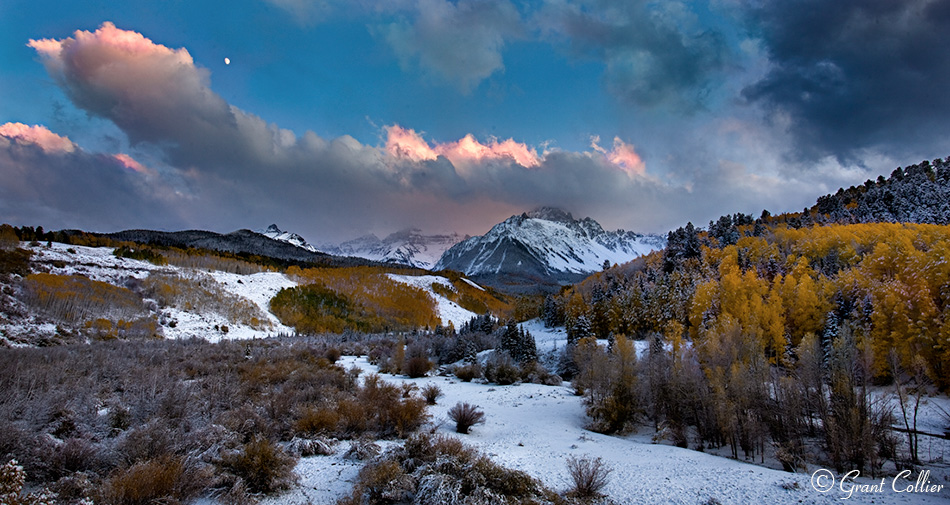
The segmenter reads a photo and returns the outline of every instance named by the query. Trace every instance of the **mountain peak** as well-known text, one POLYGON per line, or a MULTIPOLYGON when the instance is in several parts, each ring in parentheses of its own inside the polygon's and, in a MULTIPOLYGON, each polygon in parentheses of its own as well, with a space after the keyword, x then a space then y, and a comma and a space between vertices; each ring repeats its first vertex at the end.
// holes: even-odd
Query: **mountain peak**
POLYGON ((571 213, 557 207, 547 206, 541 206, 525 214, 525 217, 565 223, 569 223, 575 221, 571 213))
POLYGON ((540 207, 530 212, 514 216, 495 226, 485 235, 464 240, 446 251, 434 268, 457 270, 471 276, 492 276, 507 284, 512 279, 522 278, 534 282, 571 282, 603 268, 604 263, 623 263, 665 246, 665 239, 659 236, 638 234, 621 230, 607 232, 591 217, 576 221, 570 213, 555 207, 540 207))
POLYGON ((320 252, 316 248, 311 245, 301 236, 295 233, 281 230, 276 224, 270 224, 265 230, 256 232, 272 239, 288 243, 290 244, 312 252, 320 252))

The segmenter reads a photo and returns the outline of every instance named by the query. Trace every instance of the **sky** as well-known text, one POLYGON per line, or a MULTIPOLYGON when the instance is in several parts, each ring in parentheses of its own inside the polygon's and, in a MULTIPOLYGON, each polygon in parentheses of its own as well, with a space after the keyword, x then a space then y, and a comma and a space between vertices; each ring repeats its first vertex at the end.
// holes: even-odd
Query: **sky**
POLYGON ((897 167, 950 155, 950 55, 945 48, 950 26, 950 0, 717 0, 695 1, 593 0, 234 0, 92 1, 4 0, 0 6, 0 219, 11 224, 108 232, 132 228, 213 230, 262 229, 273 222, 316 243, 335 243, 373 232, 379 236, 412 226, 428 233, 481 234, 506 217, 546 205, 596 219, 606 228, 661 233, 692 222, 700 227, 724 214, 799 211, 824 194, 888 174, 897 167))

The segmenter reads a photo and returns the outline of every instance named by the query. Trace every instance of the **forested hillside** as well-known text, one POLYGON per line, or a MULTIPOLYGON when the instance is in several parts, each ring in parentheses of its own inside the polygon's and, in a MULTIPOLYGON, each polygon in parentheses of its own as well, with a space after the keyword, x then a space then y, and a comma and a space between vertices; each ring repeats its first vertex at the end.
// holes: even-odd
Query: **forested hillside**
POLYGON ((938 158, 930 162, 925 160, 918 164, 895 169, 887 180, 881 175, 874 181, 868 180, 862 185, 839 190, 834 194, 819 198, 816 205, 808 210, 806 221, 846 223, 891 222, 904 222, 950 224, 950 161, 938 158))
POLYGON ((814 341, 827 353, 836 337, 845 331, 872 354, 871 371, 876 379, 886 381, 894 375, 896 366, 905 371, 923 366, 944 390, 949 386, 947 365, 950 361, 950 331, 945 323, 950 315, 950 227, 941 224, 893 223, 896 218, 946 222, 950 214, 942 214, 948 203, 950 168, 941 159, 895 171, 891 178, 821 198, 818 205, 807 213, 772 216, 765 212, 757 219, 740 214, 710 222, 708 230, 698 230, 691 224, 669 233, 667 249, 597 274, 545 302, 544 317, 549 324, 565 323, 575 341, 589 334, 603 339, 616 334, 640 338, 657 336, 669 342, 687 339, 703 349, 715 348, 728 332, 736 331, 773 365, 794 366, 797 346, 814 341), (906 210, 920 201, 920 213, 906 210), (837 224, 833 221, 862 221, 855 224, 837 224))

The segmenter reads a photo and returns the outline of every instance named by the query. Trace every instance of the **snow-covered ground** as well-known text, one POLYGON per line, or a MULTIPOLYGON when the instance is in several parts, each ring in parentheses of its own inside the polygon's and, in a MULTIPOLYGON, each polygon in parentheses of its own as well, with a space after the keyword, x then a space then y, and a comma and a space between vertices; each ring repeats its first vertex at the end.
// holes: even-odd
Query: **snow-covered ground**
MULTIPOLYGON (((445 395, 429 411, 438 433, 454 436, 484 452, 503 465, 527 472, 555 490, 564 491, 572 485, 565 462, 568 457, 599 457, 613 469, 605 492, 619 504, 662 503, 700 505, 708 503, 735 504, 825 504, 842 503, 852 483, 848 480, 843 491, 839 481, 832 491, 820 493, 812 485, 812 474, 821 467, 811 466, 807 472, 794 474, 669 445, 651 444, 646 436, 615 437, 598 434, 583 429, 586 420, 581 400, 567 387, 528 384, 502 386, 461 382, 451 377, 429 377, 418 379, 384 375, 384 379, 397 383, 411 382, 421 387, 429 382, 438 385, 445 395), (486 423, 474 427, 469 435, 457 435, 446 411, 459 401, 478 405, 486 413, 486 423)), ((290 492, 263 500, 266 505, 329 504, 349 492, 359 470, 359 463, 341 458, 350 444, 338 443, 336 455, 302 458, 296 469, 300 477, 299 486, 290 492)), ((883 490, 856 489, 844 503, 876 504, 946 504, 950 499, 949 484, 944 471, 942 477, 930 476, 931 484, 945 486, 939 493, 895 492, 892 488, 894 477, 885 477, 883 490)), ((377 371, 364 358, 344 357, 340 363, 345 367, 357 366, 367 372, 377 371)), ((914 485, 918 472, 911 481, 896 480, 898 490, 914 485)), ((882 481, 861 478, 854 484, 879 485, 882 481)), ((815 483, 827 484, 827 479, 815 483)))
MULTIPOLYGON (((449 279, 439 276, 427 275, 415 276, 392 274, 386 274, 393 280, 416 287, 425 291, 436 300, 437 307, 437 311, 443 325, 447 326, 451 322, 455 328, 461 328, 462 325, 470 320, 477 315, 445 297, 435 292, 432 288, 432 284, 439 284, 453 291, 457 291, 449 279)), ((479 287, 470 281, 467 282, 477 287, 479 287)))
MULTIPOLYGON (((169 265, 160 266, 144 261, 114 256, 112 247, 87 247, 55 243, 30 247, 25 241, 21 246, 34 252, 33 261, 42 264, 50 273, 60 275, 82 275, 94 280, 122 286, 129 277, 143 279, 154 273, 170 273, 179 275, 211 278, 220 289, 256 304, 269 323, 256 328, 230 321, 225 316, 214 313, 183 310, 175 307, 161 307, 162 334, 167 338, 182 338, 197 337, 209 340, 261 338, 279 334, 294 334, 294 329, 284 325, 270 312, 269 302, 281 289, 297 286, 296 282, 278 271, 243 275, 211 270, 192 270, 169 265)), ((476 315, 433 291, 432 284, 437 283, 454 290, 450 281, 443 277, 430 275, 416 276, 389 274, 394 280, 418 287, 429 293, 437 302, 438 315, 445 326, 451 321, 457 328, 476 315)), ((25 331, 53 335, 56 331, 55 324, 27 324, 20 321, 12 325, 0 324, 0 329, 11 335, 18 335, 25 331)))
MULTIPOLYGON (((294 334, 294 328, 282 325, 269 309, 270 299, 281 289, 298 285, 283 274, 275 272, 265 272, 248 275, 241 275, 212 270, 191 270, 168 265, 159 266, 145 261, 114 256, 112 247, 86 247, 53 242, 48 248, 44 245, 29 247, 26 242, 20 245, 33 251, 33 261, 45 265, 53 275, 82 275, 94 280, 122 286, 128 277, 143 279, 154 273, 172 273, 182 275, 209 276, 226 292, 254 303, 270 323, 257 328, 232 322, 220 314, 204 312, 200 313, 173 307, 161 307, 162 319, 167 322, 174 321, 174 325, 166 324, 162 326, 162 333, 167 338, 182 338, 197 337, 209 340, 261 338, 277 334, 294 334)), ((55 332, 55 326, 46 329, 48 334, 55 332)), ((44 327, 39 326, 33 330, 44 331, 44 327)), ((18 329, 10 328, 14 335, 18 329)))

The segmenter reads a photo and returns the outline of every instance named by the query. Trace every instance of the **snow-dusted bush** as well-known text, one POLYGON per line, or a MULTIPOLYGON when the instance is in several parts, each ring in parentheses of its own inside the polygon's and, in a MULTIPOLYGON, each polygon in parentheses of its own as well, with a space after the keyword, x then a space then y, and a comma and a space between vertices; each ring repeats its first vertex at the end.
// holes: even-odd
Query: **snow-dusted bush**
POLYGON ((582 498, 592 498, 602 496, 602 491, 609 481, 609 474, 613 471, 599 457, 594 459, 586 458, 576 458, 572 456, 567 460, 568 470, 574 486, 569 491, 567 495, 582 498))
POLYGON ((350 446, 344 456, 345 458, 359 460, 368 460, 377 456, 381 451, 381 447, 374 440, 367 438, 361 438, 351 442, 350 446))
POLYGON ((288 450, 293 454, 300 457, 308 457, 318 455, 322 456, 331 455, 335 452, 333 448, 335 440, 320 438, 313 439, 301 438, 295 438, 288 444, 288 450))
POLYGON ((105 505, 136 505, 152 503, 185 502, 199 495, 211 485, 212 474, 209 468, 200 466, 180 456, 165 455, 156 459, 134 464, 130 467, 117 469, 103 482, 97 494, 96 502, 105 505))
POLYGON ((468 434, 471 427, 477 424, 481 424, 485 422, 485 415, 483 411, 479 410, 477 406, 460 402, 450 409, 448 413, 450 419, 456 423, 456 432, 463 434, 468 434))
POLYGON ((10 460, 4 465, 0 467, 0 503, 7 505, 53 505, 56 501, 56 496, 46 490, 36 493, 23 494, 23 489, 26 479, 26 473, 16 460, 10 460))
POLYGON ((470 382, 474 379, 482 376, 482 368, 477 364, 470 364, 454 368, 454 373, 458 379, 464 382, 470 382))
POLYGON ((452 437, 418 434, 407 439, 403 446, 392 449, 379 461, 370 465, 361 473, 351 496, 339 501, 337 505, 367 505, 397 501, 412 497, 412 505, 485 505, 530 503, 540 505, 561 504, 563 500, 524 472, 505 468, 452 437))
POLYGON ((240 451, 225 454, 219 463, 222 468, 243 480, 249 491, 259 493, 269 493, 288 488, 295 482, 296 476, 293 471, 297 459, 286 452, 278 445, 263 437, 258 437, 244 445, 240 451))
POLYGON ((443 396, 443 393, 440 387, 435 384, 431 383, 422 387, 421 392, 428 405, 435 405, 439 397, 443 396))

